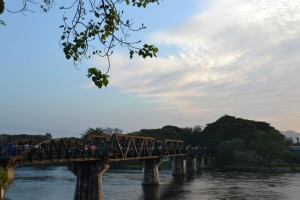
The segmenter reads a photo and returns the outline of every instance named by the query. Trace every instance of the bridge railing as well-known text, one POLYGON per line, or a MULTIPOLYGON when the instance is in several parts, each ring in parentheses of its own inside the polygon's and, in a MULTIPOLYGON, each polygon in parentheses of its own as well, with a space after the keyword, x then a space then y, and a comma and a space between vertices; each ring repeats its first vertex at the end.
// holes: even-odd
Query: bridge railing
POLYGON ((112 137, 109 144, 109 158, 112 159, 119 159, 119 158, 123 159, 134 158, 147 157, 158 156, 158 152, 156 151, 155 144, 155 138, 130 135, 120 134, 116 134, 112 136, 112 137))
MULTIPOLYGON (((152 137, 148 137, 132 135, 116 134, 111 137, 112 138, 97 136, 96 135, 98 147, 100 149, 101 155, 107 155, 111 159, 129 159, 145 157, 156 157, 167 156, 180 155, 185 153, 184 144, 182 140, 170 140, 172 139, 157 140, 152 137)), ((93 138, 90 139, 94 141, 93 138)))

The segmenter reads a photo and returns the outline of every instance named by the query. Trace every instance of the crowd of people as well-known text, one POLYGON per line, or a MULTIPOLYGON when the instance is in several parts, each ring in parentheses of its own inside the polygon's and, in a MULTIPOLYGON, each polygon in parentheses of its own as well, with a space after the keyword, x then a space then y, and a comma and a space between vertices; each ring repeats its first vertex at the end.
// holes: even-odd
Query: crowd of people
POLYGON ((18 155, 19 153, 24 151, 28 149, 30 146, 27 142, 21 143, 16 143, 12 140, 8 140, 6 144, 1 146, 1 148, 0 155, 2 156, 13 157, 18 155))

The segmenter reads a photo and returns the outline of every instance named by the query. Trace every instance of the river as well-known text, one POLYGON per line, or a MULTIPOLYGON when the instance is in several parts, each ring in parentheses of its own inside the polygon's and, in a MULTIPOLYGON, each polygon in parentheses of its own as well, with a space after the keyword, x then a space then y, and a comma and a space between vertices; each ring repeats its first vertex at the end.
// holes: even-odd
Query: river
MULTIPOLYGON (((113 170, 109 169, 103 176, 103 188, 105 200, 138 200, 142 199, 153 200, 167 199, 190 200, 257 200, 263 199, 274 200, 300 200, 300 174, 287 173, 277 174, 245 173, 236 173, 228 172, 224 173, 207 171, 199 173, 192 178, 183 177, 179 178, 172 177, 171 170, 165 171, 160 171, 160 179, 161 185, 158 187, 143 187, 141 184, 142 177, 141 170, 113 170)), ((15 177, 14 182, 5 195, 11 200, 72 200, 75 188, 76 178, 65 166, 56 166, 40 167, 29 166, 25 167, 17 167, 15 170, 15 177)))

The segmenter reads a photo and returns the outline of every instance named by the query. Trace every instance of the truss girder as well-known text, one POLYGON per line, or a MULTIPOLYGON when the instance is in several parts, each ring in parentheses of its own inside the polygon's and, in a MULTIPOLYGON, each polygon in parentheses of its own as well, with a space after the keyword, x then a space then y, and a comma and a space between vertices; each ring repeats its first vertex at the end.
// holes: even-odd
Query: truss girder
POLYGON ((156 140, 155 138, 124 134, 115 134, 111 136, 100 136, 90 137, 88 142, 84 143, 81 139, 75 138, 63 138, 48 140, 35 145, 19 154, 15 157, 11 158, 11 165, 20 164, 45 163, 49 163, 68 162, 77 161, 96 160, 101 159, 110 162, 125 160, 134 160, 183 155, 184 151, 183 141, 167 139, 163 140, 156 140))

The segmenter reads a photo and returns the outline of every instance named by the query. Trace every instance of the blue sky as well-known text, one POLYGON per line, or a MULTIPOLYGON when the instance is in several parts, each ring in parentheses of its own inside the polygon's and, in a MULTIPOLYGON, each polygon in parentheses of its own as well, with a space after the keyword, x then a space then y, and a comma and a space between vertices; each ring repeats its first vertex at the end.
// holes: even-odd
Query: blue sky
MULTIPOLYGON (((300 89, 300 67, 300 2, 283 0, 213 0, 208 3, 197 0, 185 2, 178 0, 164 0, 159 6, 153 5, 145 10, 129 9, 127 13, 137 25, 144 23, 148 28, 142 32, 135 34, 133 39, 141 39, 146 43, 156 44, 161 49, 156 59, 129 59, 128 54, 124 49, 116 49, 111 61, 112 67, 110 71, 111 81, 109 87, 99 90, 86 78, 87 67, 97 67, 105 65, 105 61, 97 57, 86 60, 76 69, 72 62, 66 60, 58 44, 61 33, 59 27, 62 23, 62 13, 54 9, 49 13, 27 13, 27 16, 5 12, 0 18, 8 25, 0 27, 0 89, 1 93, 0 106, 0 133, 13 133, 44 134, 49 131, 54 137, 67 136, 78 136, 90 127, 110 127, 123 129, 125 133, 145 128, 159 128, 165 125, 173 125, 181 127, 200 125, 204 126, 226 114, 254 120, 266 121, 279 130, 294 130, 300 132, 300 89)), ((17 1, 6 3, 7 7, 16 8, 17 1)))

